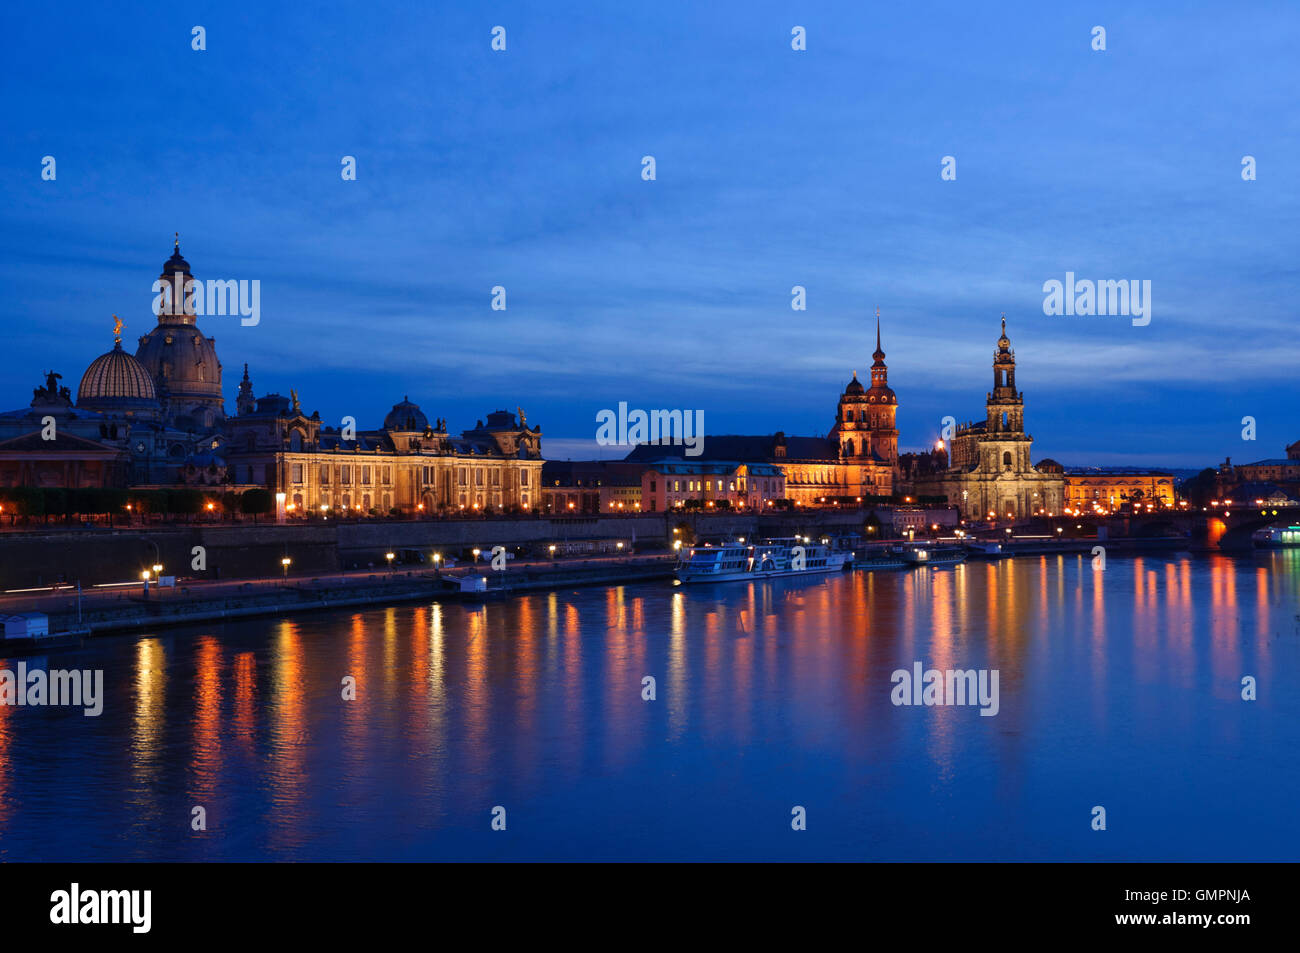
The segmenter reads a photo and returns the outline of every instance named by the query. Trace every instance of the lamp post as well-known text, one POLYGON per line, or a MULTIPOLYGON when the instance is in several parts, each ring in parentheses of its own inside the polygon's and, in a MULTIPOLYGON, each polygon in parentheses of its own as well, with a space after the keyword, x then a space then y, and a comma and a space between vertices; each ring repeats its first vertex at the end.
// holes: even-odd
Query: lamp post
POLYGON ((143 595, 146 600, 148 598, 149 588, 150 572, 149 568, 142 571, 141 577, 143 581, 143 595))
POLYGON ((441 553, 435 552, 432 557, 435 565, 435 576, 440 578, 440 569, 442 556, 441 553))
POLYGON ((282 571, 282 578, 287 582, 287 574, 289 567, 291 564, 291 560, 287 555, 281 559, 282 571))
POLYGON ((388 567, 389 572, 391 573, 395 554, 391 552, 387 552, 385 557, 387 561, 388 567))

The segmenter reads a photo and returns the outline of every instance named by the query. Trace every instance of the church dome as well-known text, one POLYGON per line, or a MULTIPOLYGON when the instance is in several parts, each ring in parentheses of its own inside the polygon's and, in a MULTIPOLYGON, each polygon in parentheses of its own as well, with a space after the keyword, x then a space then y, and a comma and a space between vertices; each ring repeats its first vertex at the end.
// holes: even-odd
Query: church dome
POLYGON ((845 394, 852 395, 860 395, 864 393, 865 389, 857 377, 855 370, 851 380, 845 389, 845 394))
POLYGON ((192 400, 220 404, 222 396, 221 381, 221 366, 217 356, 213 339, 206 337, 194 326, 161 323, 141 339, 135 357, 153 380, 165 385, 170 399, 177 400, 192 400))
POLYGON ((189 264, 182 256, 179 250, 179 243, 177 239, 173 254, 164 264, 162 272, 165 276, 178 272, 188 275, 191 273, 189 264))
POLYGON ((78 391, 77 406, 103 412, 142 410, 157 410, 157 404, 155 388, 148 372, 134 357, 123 351, 119 339, 112 350, 95 359, 83 374, 78 391))
POLYGON ((395 404, 384 420, 384 430, 402 432, 422 432, 428 428, 428 420, 418 406, 405 397, 402 402, 395 404))

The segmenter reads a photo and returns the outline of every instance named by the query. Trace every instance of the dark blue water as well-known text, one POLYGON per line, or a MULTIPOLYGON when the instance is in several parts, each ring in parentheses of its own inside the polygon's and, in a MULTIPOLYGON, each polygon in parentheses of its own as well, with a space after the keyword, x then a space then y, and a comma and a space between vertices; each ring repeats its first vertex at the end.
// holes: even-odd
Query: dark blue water
POLYGON ((0 859, 489 859, 1296 859, 1300 852, 1296 802, 1300 789, 1300 552, 1243 559, 1171 557, 1111 561, 1102 573, 1080 557, 1031 558, 898 573, 854 573, 827 579, 679 588, 657 584, 548 593, 478 607, 430 604, 190 627, 100 640, 90 649, 51 657, 50 667, 103 668, 107 701, 99 719, 69 709, 0 707, 0 859), (890 703, 891 673, 918 660, 928 668, 999 670, 1000 712, 983 718, 975 707, 899 707, 890 703), (1240 699, 1245 674, 1258 680, 1258 701, 1240 699), (191 831, 193 806, 206 807, 208 830, 191 831), (807 830, 790 829, 795 805, 807 809, 807 830), (657 679, 657 700, 641 700, 645 675, 657 679), (1089 826, 1097 804, 1108 812, 1105 832, 1089 826), (344 676, 357 679, 356 701, 341 699, 344 676), (506 831, 490 829, 495 806, 506 809, 506 831))

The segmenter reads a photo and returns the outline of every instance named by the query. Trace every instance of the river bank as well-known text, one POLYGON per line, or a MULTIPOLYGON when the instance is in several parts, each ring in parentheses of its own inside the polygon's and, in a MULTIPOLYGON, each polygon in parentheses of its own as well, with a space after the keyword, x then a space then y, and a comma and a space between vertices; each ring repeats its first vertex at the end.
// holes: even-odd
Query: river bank
POLYGON ((110 633, 263 616, 429 600, 473 602, 500 599, 514 594, 541 590, 608 585, 670 579, 674 561, 667 556, 610 561, 577 562, 515 568, 496 574, 477 575, 488 583, 484 591, 462 591, 460 580, 475 574, 419 571, 368 574, 346 579, 292 579, 276 583, 183 587, 174 591, 154 590, 151 595, 119 593, 84 597, 78 610, 76 594, 61 597, 62 606, 48 611, 50 642, 36 644, 36 650, 47 644, 52 650, 81 644, 72 635, 92 637, 110 633))
MULTIPOLYGON (((599 586, 672 579, 675 559, 670 555, 656 555, 520 565, 501 572, 413 570, 278 580, 193 583, 170 589, 95 592, 78 597, 72 589, 46 597, 39 609, 49 616, 50 641, 22 647, 24 651, 51 651, 80 645, 80 639, 118 632, 264 616, 437 599, 445 601, 489 601, 538 590, 599 586), (474 591, 466 580, 482 580, 483 591, 474 591)), ((1189 540, 1178 537, 1138 539, 1088 540, 1073 539, 1011 540, 1003 545, 1004 558, 1091 553, 1093 548, 1103 544, 1110 555, 1119 556, 1161 551, 1187 551, 1189 540)))

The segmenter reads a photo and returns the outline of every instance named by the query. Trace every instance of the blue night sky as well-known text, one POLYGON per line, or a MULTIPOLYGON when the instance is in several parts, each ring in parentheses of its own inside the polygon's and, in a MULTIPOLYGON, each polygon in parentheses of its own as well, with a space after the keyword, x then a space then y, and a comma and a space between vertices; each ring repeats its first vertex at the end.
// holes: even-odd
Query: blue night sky
POLYGON ((151 287, 178 231, 196 277, 261 280, 261 324, 212 315, 199 324, 218 341, 229 411, 244 361, 259 393, 297 389, 306 410, 372 427, 405 394, 459 431, 494 409, 523 406, 551 457, 594 455, 595 412, 608 406, 703 408, 707 433, 825 433, 851 370, 867 376, 879 305, 904 450, 930 445, 944 416, 980 417, 1000 313, 1006 311, 1036 453, 1070 464, 1138 463, 1193 467, 1279 456, 1300 434, 1296 381, 1299 14, 1294 4, 1180 4, 1178 15, 1135 12, 1131 4, 371 3, 348 5, 24 4, 7 15, 0 166, 0 299, 7 346, 0 409, 21 408, 51 366, 75 389, 85 365, 112 345, 111 313, 123 315, 129 346, 152 326, 151 287), (1070 271, 1082 278, 1151 280, 1153 318, 1044 316, 1042 282, 1070 271), (791 286, 807 287, 808 311, 791 311, 791 286), (508 311, 490 310, 492 286, 507 287, 508 311), (1241 441, 1242 416, 1258 418, 1258 441, 1241 441), (357 181, 340 179, 341 156, 357 157, 357 181), (957 181, 940 180, 942 156, 957 157, 957 181), (508 51, 490 50, 492 27, 506 26, 508 51), (790 50, 793 25, 807 28, 807 52, 790 50), (641 156, 656 157, 658 181, 641 180, 641 156), (1257 158, 1258 181, 1241 180, 1242 156, 1257 158), (207 51, 190 50, 193 25, 207 28, 207 51), (57 181, 41 181, 42 156, 57 158, 57 181), (1107 51, 1090 49, 1092 26, 1107 28, 1107 51))

